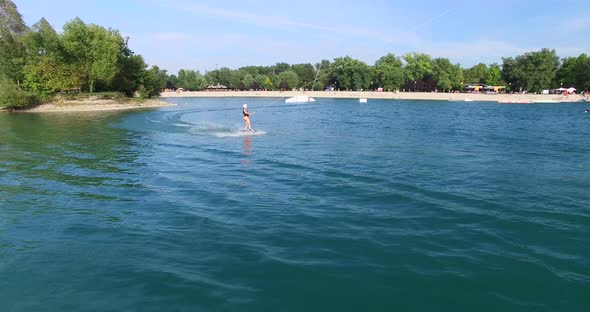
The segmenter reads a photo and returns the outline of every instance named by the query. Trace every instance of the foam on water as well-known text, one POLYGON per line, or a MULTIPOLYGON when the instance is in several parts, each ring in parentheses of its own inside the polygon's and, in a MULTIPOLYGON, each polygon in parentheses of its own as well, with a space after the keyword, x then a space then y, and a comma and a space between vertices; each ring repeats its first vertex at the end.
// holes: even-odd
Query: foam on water
POLYGON ((240 131, 220 132, 215 132, 212 134, 219 138, 232 137, 240 137, 253 136, 257 136, 267 134, 265 131, 255 130, 257 131, 248 131, 238 130, 240 131))

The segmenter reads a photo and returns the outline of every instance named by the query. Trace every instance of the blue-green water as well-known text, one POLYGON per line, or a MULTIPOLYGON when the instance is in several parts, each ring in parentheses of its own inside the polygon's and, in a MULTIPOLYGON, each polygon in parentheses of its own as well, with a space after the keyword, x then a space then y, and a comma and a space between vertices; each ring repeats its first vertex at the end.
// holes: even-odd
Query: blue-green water
POLYGON ((289 105, 275 99, 176 99, 177 107, 142 112, 66 114, 0 114, 0 311, 570 311, 588 311, 590 303, 590 120, 581 104, 515 105, 484 103, 386 101, 320 100, 315 104, 289 105), (239 136, 236 130, 242 126, 241 103, 250 103, 253 127, 266 133, 258 136, 239 136))

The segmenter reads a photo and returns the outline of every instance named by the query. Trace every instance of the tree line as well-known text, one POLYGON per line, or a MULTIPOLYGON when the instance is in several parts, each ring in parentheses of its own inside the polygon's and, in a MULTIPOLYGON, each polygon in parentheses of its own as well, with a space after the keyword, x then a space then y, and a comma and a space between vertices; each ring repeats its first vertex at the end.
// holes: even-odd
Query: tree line
POLYGON ((585 53, 579 56, 560 59, 552 49, 543 49, 512 57, 502 58, 502 64, 495 63, 488 65, 481 63, 465 69, 459 64, 454 64, 447 58, 432 58, 429 54, 414 52, 399 56, 388 54, 376 61, 373 66, 349 57, 340 57, 332 61, 324 60, 316 64, 294 64, 280 63, 270 66, 248 66, 233 70, 225 67, 202 74, 198 71, 187 69, 180 70, 177 75, 168 76, 169 87, 177 87, 189 90, 203 90, 212 85, 222 85, 234 90, 287 90, 294 89, 323 90, 329 88, 340 90, 374 90, 381 88, 386 91, 394 91, 399 90, 429 92, 433 91, 446 92, 463 90, 466 84, 484 84, 498 86, 505 86, 508 91, 523 92, 534 92, 564 86, 574 86, 580 90, 588 90, 590 86, 590 59, 585 53))
POLYGON ((2 0, 0 19, 0 106, 25 107, 60 92, 119 92, 129 97, 137 95, 143 98, 158 96, 161 88, 165 85, 168 75, 156 66, 149 68, 142 57, 129 49, 128 38, 124 38, 117 30, 83 22, 79 17, 65 24, 61 33, 56 32, 47 20, 43 18, 31 27, 24 25, 15 5, 10 1, 2 0))

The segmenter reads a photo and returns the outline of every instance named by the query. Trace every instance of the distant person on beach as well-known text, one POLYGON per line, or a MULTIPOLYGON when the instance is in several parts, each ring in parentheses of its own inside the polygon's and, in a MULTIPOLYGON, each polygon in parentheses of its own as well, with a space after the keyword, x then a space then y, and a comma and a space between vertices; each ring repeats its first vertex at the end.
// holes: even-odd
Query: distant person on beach
POLYGON ((251 128, 250 119, 250 115, 247 108, 248 107, 247 104, 244 104, 243 107, 243 119, 245 123, 245 126, 244 131, 252 131, 253 129, 251 128))

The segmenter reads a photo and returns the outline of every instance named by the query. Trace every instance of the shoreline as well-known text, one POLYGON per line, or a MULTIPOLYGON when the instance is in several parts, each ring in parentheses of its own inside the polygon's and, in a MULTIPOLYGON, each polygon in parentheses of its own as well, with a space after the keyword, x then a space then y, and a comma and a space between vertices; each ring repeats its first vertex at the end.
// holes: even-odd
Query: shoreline
POLYGON ((135 102, 131 101, 127 102, 122 102, 111 99, 94 99, 72 100, 61 100, 45 103, 31 108, 20 110, 8 110, 4 109, 0 110, 5 112, 28 113, 46 113, 57 112, 61 113, 74 112, 102 112, 128 110, 145 109, 164 107, 175 106, 175 104, 166 102, 159 98, 157 99, 151 99, 135 102))
POLYGON ((35 113, 46 113, 57 112, 61 113, 74 112, 102 112, 128 110, 147 109, 176 106, 176 104, 165 102, 166 98, 288 98, 299 95, 305 95, 316 98, 353 99, 413 100, 454 101, 478 101, 523 104, 550 103, 587 103, 582 101, 585 97, 578 94, 566 96, 561 95, 519 94, 493 94, 459 93, 398 92, 352 91, 230 91, 185 91, 180 93, 174 92, 162 92, 159 98, 146 100, 118 101, 114 99, 105 99, 91 98, 72 100, 58 100, 42 104, 31 108, 20 110, 9 110, 2 108, 0 112, 35 113))
POLYGON ((524 102, 536 103, 556 103, 573 103, 580 102, 584 97, 578 94, 566 96, 553 94, 549 95, 531 94, 500 94, 454 93, 402 92, 397 93, 393 92, 357 91, 286 91, 282 92, 278 91, 185 91, 180 93, 174 92, 162 92, 160 98, 206 97, 283 97, 287 98, 299 95, 305 95, 316 98, 332 98, 353 99, 357 98, 376 99, 409 100, 462 101, 480 101, 526 103, 524 102))

